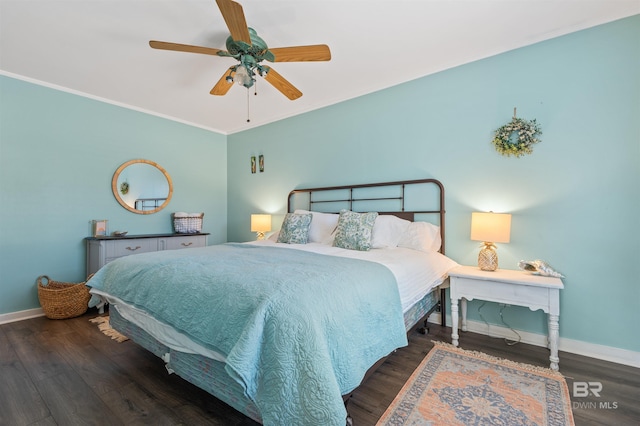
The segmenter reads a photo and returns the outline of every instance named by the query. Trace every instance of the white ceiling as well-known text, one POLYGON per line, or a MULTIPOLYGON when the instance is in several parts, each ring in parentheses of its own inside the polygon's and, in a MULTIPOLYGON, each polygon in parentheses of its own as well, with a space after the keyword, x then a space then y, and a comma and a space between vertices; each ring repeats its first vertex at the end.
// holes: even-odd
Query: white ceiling
POLYGON ((347 100, 466 63, 565 34, 640 13, 640 0, 241 0, 248 25, 254 28, 270 47, 280 47, 323 43, 331 46, 331 62, 277 63, 272 67, 303 92, 301 99, 290 101, 265 81, 257 81, 258 97, 239 86, 232 87, 226 97, 213 96, 208 93, 226 69, 235 62, 230 58, 151 49, 147 42, 152 39, 224 49, 228 31, 214 0, 0 0, 0 73, 183 122, 225 134, 229 134, 347 100), (248 105, 251 121, 247 123, 248 105))

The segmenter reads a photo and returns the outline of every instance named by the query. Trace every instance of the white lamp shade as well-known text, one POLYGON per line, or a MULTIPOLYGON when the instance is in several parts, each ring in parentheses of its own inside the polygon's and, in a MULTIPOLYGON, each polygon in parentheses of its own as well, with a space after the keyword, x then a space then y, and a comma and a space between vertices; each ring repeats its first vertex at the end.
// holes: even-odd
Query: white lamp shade
POLYGON ((478 241, 498 243, 508 243, 510 239, 511 214, 472 212, 471 231, 471 240, 478 241))
POLYGON ((267 232, 271 231, 271 215, 267 214, 251 214, 251 232, 267 232))

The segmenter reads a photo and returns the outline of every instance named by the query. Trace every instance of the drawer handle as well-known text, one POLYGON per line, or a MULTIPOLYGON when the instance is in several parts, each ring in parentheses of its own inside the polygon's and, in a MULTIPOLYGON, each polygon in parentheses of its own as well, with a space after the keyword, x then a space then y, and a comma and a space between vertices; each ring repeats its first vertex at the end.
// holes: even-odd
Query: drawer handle
POLYGON ((141 246, 137 246, 134 248, 130 247, 126 247, 126 249, 131 251, 135 251, 141 248, 141 246))
POLYGON ((188 247, 193 244, 193 242, 189 242, 187 243, 181 243, 182 246, 187 247, 188 247))

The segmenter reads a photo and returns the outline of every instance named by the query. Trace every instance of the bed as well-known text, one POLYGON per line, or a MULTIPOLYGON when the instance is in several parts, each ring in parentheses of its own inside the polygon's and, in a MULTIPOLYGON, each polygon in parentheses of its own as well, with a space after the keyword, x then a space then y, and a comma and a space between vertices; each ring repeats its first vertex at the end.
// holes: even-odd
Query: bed
POLYGON ((266 240, 246 243, 228 243, 208 247, 139 254, 121 258, 104 266, 88 282, 92 295, 91 305, 108 302, 111 326, 165 361, 168 372, 173 372, 264 425, 344 425, 348 418, 344 400, 383 359, 397 348, 407 345, 407 332, 440 307, 439 289, 456 263, 444 255, 444 188, 437 179, 417 180, 291 190, 287 210, 280 231, 266 240))

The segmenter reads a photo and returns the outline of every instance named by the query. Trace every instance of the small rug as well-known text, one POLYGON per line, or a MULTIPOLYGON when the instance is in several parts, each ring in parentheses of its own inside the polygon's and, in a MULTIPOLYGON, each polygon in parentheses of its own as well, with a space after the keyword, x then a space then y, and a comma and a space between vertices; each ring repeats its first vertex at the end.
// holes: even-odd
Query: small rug
POLYGON ((379 421, 377 426, 408 425, 535 425, 561 426, 574 425, 568 388, 564 377, 559 373, 549 369, 492 357, 484 353, 467 351, 442 342, 434 342, 435 346, 417 368, 379 421))
POLYGON ((123 335, 116 330, 111 327, 109 321, 109 315, 105 316, 101 316, 88 320, 93 323, 97 323, 100 331, 104 334, 110 337, 120 343, 129 340, 129 338, 123 335))

